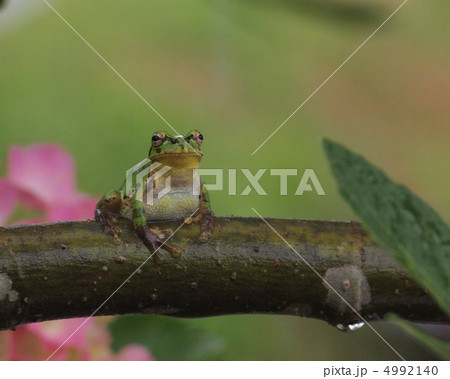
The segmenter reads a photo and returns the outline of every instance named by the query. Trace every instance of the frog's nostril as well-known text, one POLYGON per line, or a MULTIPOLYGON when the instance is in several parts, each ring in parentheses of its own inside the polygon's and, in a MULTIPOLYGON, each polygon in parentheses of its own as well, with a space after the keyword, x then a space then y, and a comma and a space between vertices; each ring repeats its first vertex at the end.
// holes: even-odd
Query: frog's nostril
POLYGON ((180 137, 182 140, 183 136, 179 135, 177 135, 175 136, 171 139, 171 142, 175 144, 175 143, 179 143, 180 141, 180 137))

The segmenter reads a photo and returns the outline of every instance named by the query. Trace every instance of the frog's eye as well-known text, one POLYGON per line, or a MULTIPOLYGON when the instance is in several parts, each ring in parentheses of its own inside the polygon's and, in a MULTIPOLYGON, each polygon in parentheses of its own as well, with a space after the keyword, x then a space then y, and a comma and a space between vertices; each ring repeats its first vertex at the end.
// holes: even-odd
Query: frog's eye
POLYGON ((165 135, 164 135, 161 133, 155 133, 152 137, 152 145, 153 147, 157 147, 161 146, 161 145, 165 139, 165 135))
POLYGON ((202 143, 204 138, 202 133, 195 131, 197 132, 193 132, 193 134, 187 140, 192 139, 200 146, 202 143))

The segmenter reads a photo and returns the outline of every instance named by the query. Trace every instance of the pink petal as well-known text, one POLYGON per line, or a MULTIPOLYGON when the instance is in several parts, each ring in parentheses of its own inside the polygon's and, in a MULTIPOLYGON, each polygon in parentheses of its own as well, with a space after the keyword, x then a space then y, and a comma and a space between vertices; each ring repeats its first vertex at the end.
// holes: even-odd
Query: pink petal
POLYGON ((25 148, 12 147, 9 152, 9 165, 8 180, 17 188, 35 197, 44 204, 47 205, 69 198, 75 195, 75 173, 74 162, 70 155, 57 145, 45 144, 40 144, 25 148))
POLYGON ((99 198, 86 197, 81 195, 78 195, 67 202, 58 204, 58 203, 53 204, 47 209, 47 213, 46 220, 50 222, 77 220, 93 218, 96 206, 99 198))
POLYGON ((123 361, 147 361, 154 360, 153 356, 149 352, 146 348, 140 345, 133 344, 127 346, 120 350, 117 356, 116 355, 116 360, 123 361))
MULTIPOLYGON (((52 346, 48 346, 26 326, 17 327, 17 331, 6 331, 1 333, 6 337, 6 343, 7 355, 5 356, 5 360, 23 361, 36 360, 44 360, 48 358, 50 354, 54 352, 55 348, 52 346)), ((68 349, 61 349, 51 358, 55 360, 65 360, 69 353, 68 349)))
POLYGON ((78 319, 70 319, 44 322, 40 323, 35 323, 24 326, 34 333, 35 335, 39 337, 44 346, 48 350, 54 350, 60 346, 64 341, 64 348, 70 348, 85 349, 87 344, 87 336, 89 333, 89 329, 92 325, 94 319, 77 318, 78 319))
POLYGON ((23 189, 18 187, 15 187, 17 192, 17 197, 20 202, 24 205, 25 205, 27 209, 32 210, 40 211, 46 208, 45 200, 41 198, 39 194, 36 194, 23 189))
POLYGON ((17 198, 17 192, 13 186, 5 179, 0 179, 0 225, 3 225, 5 221, 9 218, 13 211, 14 210, 17 198))

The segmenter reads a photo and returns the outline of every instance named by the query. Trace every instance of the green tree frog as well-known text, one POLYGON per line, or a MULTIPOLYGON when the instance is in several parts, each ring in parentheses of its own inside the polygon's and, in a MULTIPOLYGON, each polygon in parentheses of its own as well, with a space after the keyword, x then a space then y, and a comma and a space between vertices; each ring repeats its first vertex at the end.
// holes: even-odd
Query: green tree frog
MULTIPOLYGON (((208 241, 212 237, 213 221, 213 214, 210 208, 208 195, 201 181, 197 192, 193 190, 195 177, 194 170, 198 168, 203 154, 201 148, 203 141, 203 135, 197 130, 193 130, 185 134, 175 136, 163 131, 156 131, 151 138, 151 144, 148 156, 149 167, 158 166, 143 179, 143 183, 132 182, 127 185, 127 181, 117 190, 109 191, 97 204, 95 215, 96 219, 103 227, 106 232, 111 235, 115 244, 121 244, 120 236, 121 230, 116 224, 118 219, 122 218, 132 221, 136 234, 153 255, 156 262, 161 262, 164 258, 156 251, 164 242, 160 238, 163 233, 148 226, 149 221, 185 219, 186 224, 196 220, 200 222, 200 232, 199 241, 203 243, 208 241), (170 176, 170 189, 163 197, 154 196, 167 188, 167 180, 170 176), (147 201, 148 196, 152 196, 152 202, 147 201), (164 172, 158 176, 157 172, 164 172)), ((174 246, 164 243, 163 248, 176 257, 181 256, 181 250, 174 246)))

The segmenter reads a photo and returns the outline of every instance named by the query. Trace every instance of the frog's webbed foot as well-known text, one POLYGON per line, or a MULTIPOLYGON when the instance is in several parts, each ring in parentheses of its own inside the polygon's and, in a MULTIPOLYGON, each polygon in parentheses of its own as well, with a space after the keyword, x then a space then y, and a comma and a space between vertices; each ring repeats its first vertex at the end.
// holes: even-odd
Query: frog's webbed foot
POLYGON ((171 229, 160 229, 157 227, 155 228, 150 228, 150 231, 161 239, 163 239, 169 237, 173 234, 173 230, 171 229))
POLYGON ((142 240, 144 244, 152 254, 153 258, 156 263, 160 263, 165 259, 158 251, 162 248, 169 252, 174 258, 180 257, 182 253, 182 249, 164 242, 160 239, 160 235, 162 231, 154 231, 150 229, 147 225, 143 226, 135 226, 135 230, 139 238, 142 240))
POLYGON ((100 209, 96 209, 95 218, 100 224, 103 228, 104 232, 109 235, 112 236, 112 240, 114 245, 118 245, 122 244, 120 237, 120 235, 122 232, 121 228, 116 225, 117 219, 108 212, 100 209))
POLYGON ((136 199, 133 199, 131 203, 133 212, 133 224, 137 235, 152 254, 155 261, 159 263, 163 261, 163 256, 159 253, 159 249, 162 248, 169 252, 174 257, 179 257, 182 253, 182 249, 161 241, 165 236, 164 232, 156 229, 151 230, 148 225, 143 202, 136 199))
POLYGON ((199 242, 204 243, 208 242, 212 237, 213 225, 213 221, 214 217, 212 211, 206 208, 201 208, 194 216, 190 216, 185 218, 184 222, 187 226, 198 222, 200 223, 201 231, 199 238, 199 242))
POLYGON ((199 209, 197 213, 194 217, 200 221, 200 227, 201 231, 200 235, 198 239, 200 243, 205 243, 209 241, 212 237, 214 219, 214 215, 210 207, 209 194, 204 186, 200 195, 199 209))
POLYGON ((201 232, 199 238, 199 243, 205 243, 209 241, 212 237, 213 225, 213 221, 214 217, 212 211, 208 209, 200 209, 196 215, 185 218, 184 223, 188 225, 199 222, 200 224, 201 232))
POLYGON ((200 219, 201 232, 199 238, 199 242, 204 243, 208 242, 212 237, 213 226, 214 216, 212 211, 208 209, 205 209, 201 211, 201 221, 200 219))
POLYGON ((112 236, 113 243, 116 245, 120 245, 122 242, 119 236, 122 232, 121 228, 117 226, 117 218, 120 212, 120 208, 122 203, 122 195, 120 191, 114 190, 105 195, 99 202, 96 209, 95 214, 95 219, 100 223, 104 230, 107 234, 112 236))
POLYGON ((197 216, 187 216, 189 217, 185 217, 184 222, 184 224, 189 225, 197 221, 198 221, 197 216))

